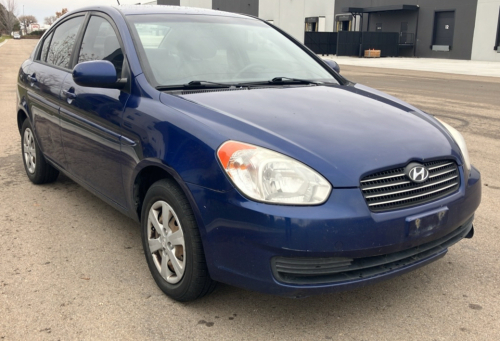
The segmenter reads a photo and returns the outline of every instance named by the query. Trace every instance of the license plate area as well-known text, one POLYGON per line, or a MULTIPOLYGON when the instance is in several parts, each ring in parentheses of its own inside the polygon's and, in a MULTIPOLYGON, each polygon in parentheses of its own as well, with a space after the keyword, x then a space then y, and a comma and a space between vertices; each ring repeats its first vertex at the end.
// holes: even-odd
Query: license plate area
POLYGON ((449 211, 447 207, 444 207, 439 209, 421 214, 412 216, 406 218, 407 234, 409 237, 424 236, 430 235, 432 234, 446 224, 448 220, 448 213, 449 211))

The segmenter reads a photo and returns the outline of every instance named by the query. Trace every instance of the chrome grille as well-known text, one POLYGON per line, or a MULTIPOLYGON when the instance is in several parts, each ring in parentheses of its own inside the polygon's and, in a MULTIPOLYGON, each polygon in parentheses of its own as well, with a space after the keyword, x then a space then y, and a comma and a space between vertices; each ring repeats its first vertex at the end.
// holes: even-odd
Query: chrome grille
POLYGON ((405 172, 405 167, 396 168, 370 175, 362 179, 360 185, 364 197, 371 211, 376 212, 381 212, 396 209, 410 207, 436 200, 457 191, 460 185, 460 174, 456 163, 451 160, 442 160, 423 163, 429 171, 429 177, 424 183, 415 183, 406 177, 405 172))

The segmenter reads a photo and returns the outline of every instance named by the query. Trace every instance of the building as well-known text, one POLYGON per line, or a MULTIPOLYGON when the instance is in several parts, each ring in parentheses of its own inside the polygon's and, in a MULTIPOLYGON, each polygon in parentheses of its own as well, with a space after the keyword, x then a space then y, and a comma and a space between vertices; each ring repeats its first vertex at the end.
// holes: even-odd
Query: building
POLYGON ((472 48, 472 60, 493 61, 500 61, 500 0, 478 0, 476 15, 476 20, 472 48))
MULTIPOLYGON (((397 52, 389 54, 400 56, 476 60, 500 61, 500 0, 158 0, 151 2, 161 5, 175 5, 213 9, 253 15, 273 23, 303 43, 306 32, 339 32, 328 36, 329 40, 336 39, 330 45, 338 46, 337 39, 351 39, 353 45, 359 45, 364 33, 348 35, 341 32, 379 32, 384 41, 390 35, 390 42, 396 46, 386 49, 397 52)), ((369 34, 370 39, 377 40, 377 34, 369 34)), ((308 34, 309 41, 315 35, 308 34)))
POLYGON ((356 17, 362 31, 375 32, 398 32, 400 36, 400 43, 399 55, 436 58, 465 59, 471 59, 473 37, 476 18, 477 0, 406 0, 402 1, 386 0, 336 0, 335 14, 350 14, 356 17))
POLYGON ((499 17, 500 13, 500 0, 352 0, 336 0, 335 5, 336 21, 341 23, 340 27, 345 28, 349 25, 359 31, 378 32, 398 32, 400 36, 399 56, 408 56, 455 59, 500 61, 500 55, 497 51, 500 37, 499 17))
POLYGON ((285 31, 301 42, 304 42, 304 38, 305 32, 332 32, 334 29, 334 7, 335 1, 315 0, 260 0, 259 7, 258 17, 271 22, 285 31))
POLYGON ((268 21, 279 27, 291 35, 299 41, 304 42, 304 37, 305 31, 330 32, 334 30, 334 0, 156 0, 157 5, 175 5, 206 8, 252 15, 268 21))

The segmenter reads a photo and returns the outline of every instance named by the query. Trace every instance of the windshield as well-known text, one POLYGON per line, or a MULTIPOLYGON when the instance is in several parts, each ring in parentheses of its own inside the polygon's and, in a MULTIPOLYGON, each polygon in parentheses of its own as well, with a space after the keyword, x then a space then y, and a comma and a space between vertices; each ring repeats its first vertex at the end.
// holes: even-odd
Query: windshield
POLYGON ((219 16, 164 14, 162 15, 132 15, 127 17, 132 25, 138 50, 142 57, 146 75, 151 83, 157 86, 179 86, 194 81, 201 81, 231 84, 268 81, 277 77, 301 79, 338 83, 330 73, 293 42, 273 28, 258 20, 219 16))

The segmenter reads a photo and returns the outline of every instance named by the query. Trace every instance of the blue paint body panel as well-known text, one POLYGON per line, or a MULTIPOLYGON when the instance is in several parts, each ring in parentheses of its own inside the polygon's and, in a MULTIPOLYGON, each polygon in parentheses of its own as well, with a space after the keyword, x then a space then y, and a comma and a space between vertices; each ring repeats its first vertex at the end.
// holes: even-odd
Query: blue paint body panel
POLYGON ((136 177, 146 168, 158 168, 170 174, 184 192, 190 202, 198 223, 210 274, 214 280, 253 290, 281 295, 303 296, 357 287, 406 272, 444 256, 446 248, 410 265, 372 277, 342 282, 305 285, 282 283, 273 273, 271 261, 274 257, 325 258, 332 257, 363 258, 396 253, 443 238, 470 220, 481 201, 480 173, 473 167, 469 175, 464 169, 460 149, 447 132, 433 117, 398 99, 361 85, 339 81, 340 85, 282 87, 249 90, 212 92, 181 95, 158 91, 149 84, 145 76, 125 16, 140 13, 163 13, 240 16, 235 14, 160 7, 118 7, 89 7, 76 12, 87 14, 105 14, 119 33, 128 68, 128 87, 121 89, 104 89, 81 87, 74 82, 70 70, 57 69, 36 60, 35 52, 21 67, 18 84, 18 113, 27 117, 33 125, 36 138, 49 161, 60 170, 131 218, 140 220, 135 192, 136 177), (260 203, 248 199, 233 186, 217 160, 216 151, 226 140, 236 140, 271 149, 301 161, 324 176, 333 186, 330 196, 323 205, 298 207, 260 203), (458 191, 443 198, 414 207, 376 213, 370 211, 360 188, 360 180, 367 174, 403 166, 413 161, 425 162, 445 158, 457 162, 461 180, 458 191), (43 83, 43 77, 52 77, 49 83, 43 83), (424 224, 420 232, 415 224, 424 224), (30 81, 33 76, 39 77, 37 82, 30 81), (64 96, 68 90, 75 96, 64 96))

